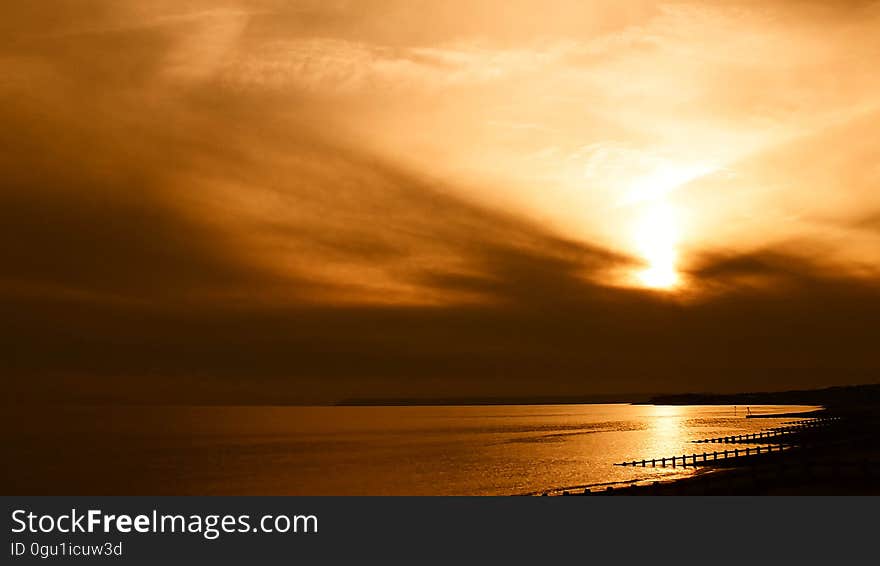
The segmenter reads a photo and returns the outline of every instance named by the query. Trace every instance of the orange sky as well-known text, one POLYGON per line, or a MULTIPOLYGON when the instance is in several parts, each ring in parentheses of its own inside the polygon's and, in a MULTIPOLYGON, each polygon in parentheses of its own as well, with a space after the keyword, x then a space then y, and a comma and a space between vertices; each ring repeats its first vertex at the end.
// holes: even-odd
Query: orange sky
POLYGON ((879 74, 880 7, 877 2, 419 1, 179 1, 135 2, 66 0, 5 8, 0 28, 0 171, 3 175, 0 294, 14 321, 7 337, 22 353, 6 370, 117 398, 174 395, 173 376, 217 381, 217 391, 261 391, 255 398, 312 399, 395 393, 482 392, 669 391, 688 386, 681 369, 705 376, 704 387, 733 390, 762 380, 742 374, 785 368, 779 387, 877 378, 866 332, 879 319, 859 304, 876 299, 880 261, 879 74), (654 335, 674 327, 683 344, 706 339, 706 328, 721 324, 718 343, 747 342, 736 356, 715 343, 696 361, 682 344, 654 335), (790 333, 798 320, 801 343, 828 345, 800 356, 790 333), (342 352, 329 366, 314 351, 329 340, 342 352), (120 359, 105 358, 96 345, 118 336, 120 359), (631 349, 644 351, 651 364, 614 363, 631 349), (107 375, 141 384, 107 394, 107 375), (243 317, 261 340, 239 336, 232 330, 243 317), (249 367, 273 385, 249 385, 249 367), (554 378, 540 370, 549 358, 559 363, 554 378), (241 368, 217 352, 239 351, 241 368), (40 351, 54 352, 55 363, 35 360, 40 351), (774 319, 760 340, 752 331, 774 319))

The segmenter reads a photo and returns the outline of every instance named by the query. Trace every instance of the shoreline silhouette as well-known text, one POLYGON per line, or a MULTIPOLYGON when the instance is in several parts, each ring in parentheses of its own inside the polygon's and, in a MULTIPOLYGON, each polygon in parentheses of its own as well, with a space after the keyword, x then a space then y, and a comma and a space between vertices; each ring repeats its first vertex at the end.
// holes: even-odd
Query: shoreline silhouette
MULTIPOLYGON (((724 449, 724 458, 718 459, 718 450, 713 450, 714 457, 707 457, 707 453, 680 456, 683 465, 691 464, 700 471, 689 477, 669 481, 639 482, 622 482, 622 486, 609 485, 598 491, 592 487, 585 487, 578 493, 569 488, 542 493, 566 495, 880 495, 880 385, 860 385, 849 387, 835 387, 822 390, 756 394, 750 393, 723 396, 689 394, 664 397, 665 402, 730 401, 782 399, 822 401, 822 410, 810 413, 792 412, 748 416, 748 418, 779 419, 804 419, 789 425, 788 434, 781 434, 779 428, 762 433, 725 438, 691 441, 699 443, 746 443, 755 447, 736 448, 736 458, 726 458, 731 450, 724 449)), ((644 460, 630 464, 646 466, 644 460)))

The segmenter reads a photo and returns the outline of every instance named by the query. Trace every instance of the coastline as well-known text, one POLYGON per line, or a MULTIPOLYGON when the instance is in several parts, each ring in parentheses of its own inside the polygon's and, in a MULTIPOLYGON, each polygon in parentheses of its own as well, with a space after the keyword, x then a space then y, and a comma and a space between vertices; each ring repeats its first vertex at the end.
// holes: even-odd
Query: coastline
MULTIPOLYGON (((880 495, 880 422, 876 408, 872 406, 862 407, 833 408, 825 407, 806 418, 828 418, 822 426, 800 432, 785 441, 787 449, 777 452, 766 452, 733 459, 702 463, 690 475, 665 481, 645 482, 617 482, 625 485, 608 485, 598 491, 592 486, 584 486, 578 491, 572 488, 547 492, 552 495, 647 495, 651 496, 686 495, 880 495)), ((799 418, 800 413, 779 413, 759 418, 799 418)))

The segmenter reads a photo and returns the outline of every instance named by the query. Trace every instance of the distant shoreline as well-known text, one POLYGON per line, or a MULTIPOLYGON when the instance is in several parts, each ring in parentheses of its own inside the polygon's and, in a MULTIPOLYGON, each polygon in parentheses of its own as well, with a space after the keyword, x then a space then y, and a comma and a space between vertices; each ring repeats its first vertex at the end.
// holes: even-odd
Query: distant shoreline
POLYGON ((779 391, 775 392, 713 393, 649 394, 648 393, 592 395, 550 396, 460 397, 438 398, 361 398, 347 399, 331 404, 335 406, 464 406, 607 404, 664 405, 736 405, 740 406, 777 405, 804 405, 829 407, 869 402, 880 403, 880 384, 863 384, 859 385, 829 387, 820 389, 779 391))

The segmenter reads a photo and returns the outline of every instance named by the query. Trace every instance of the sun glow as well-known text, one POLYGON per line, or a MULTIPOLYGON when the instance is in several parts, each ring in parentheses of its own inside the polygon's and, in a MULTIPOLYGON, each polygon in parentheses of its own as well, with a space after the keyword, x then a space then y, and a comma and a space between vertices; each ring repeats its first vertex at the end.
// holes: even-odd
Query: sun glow
POLYGON ((644 287, 661 290, 672 290, 681 284, 681 277, 678 267, 681 236, 681 224, 680 211, 670 201, 669 195, 678 187, 710 171, 710 167, 702 166, 680 167, 666 164, 646 175, 634 180, 629 188, 627 203, 638 207, 639 211, 632 231, 635 248, 645 265, 634 274, 635 283, 644 287))
POLYGON ((648 206, 637 224, 635 238, 638 251, 646 263, 646 267, 637 272, 636 277, 641 284, 647 287, 659 289, 670 289, 676 286, 680 281, 680 276, 677 270, 679 233, 676 211, 670 204, 661 202, 652 202, 648 206))

